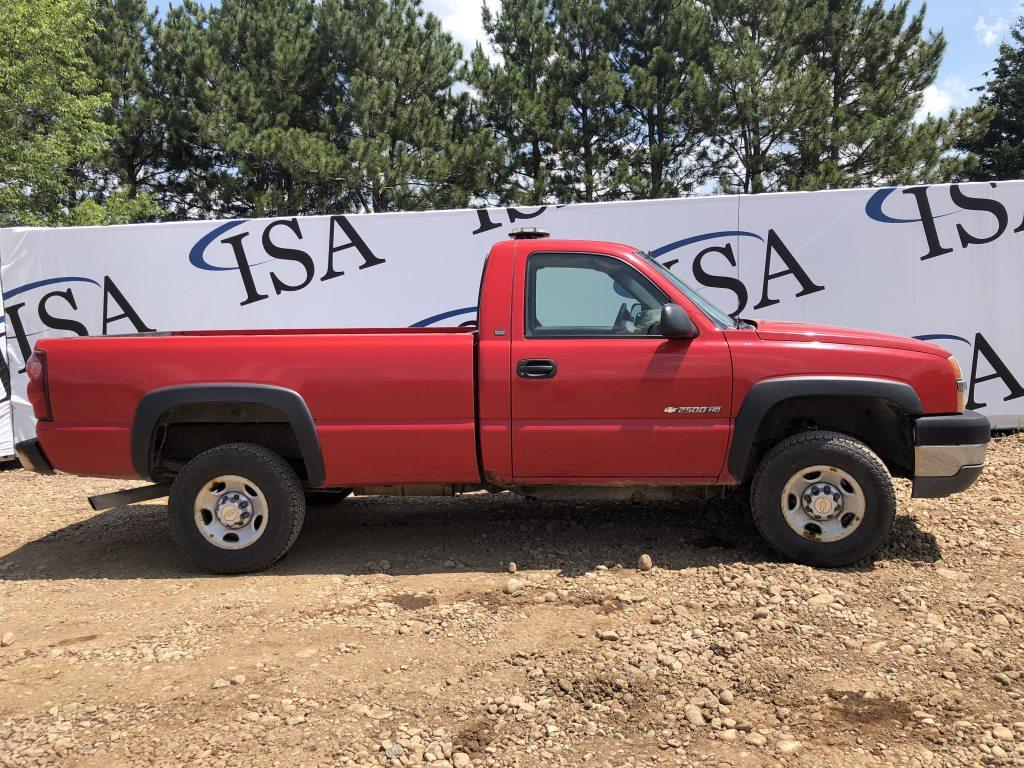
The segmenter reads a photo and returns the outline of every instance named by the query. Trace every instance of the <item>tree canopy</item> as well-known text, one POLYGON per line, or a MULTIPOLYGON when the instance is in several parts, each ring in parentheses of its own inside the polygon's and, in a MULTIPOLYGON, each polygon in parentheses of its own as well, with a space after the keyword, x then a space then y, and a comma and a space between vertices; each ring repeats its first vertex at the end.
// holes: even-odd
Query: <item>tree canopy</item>
POLYGON ((101 151, 109 134, 100 112, 107 100, 96 93, 97 85, 89 58, 89 46, 96 29, 88 0, 20 0, 6 4, 0 16, 0 225, 58 223, 66 220, 74 203, 78 181, 76 169, 101 151))
POLYGON ((697 194, 828 188, 1021 175, 1023 33, 1019 25, 1002 51, 978 108, 942 119, 918 117, 924 91, 934 83, 946 44, 942 34, 927 30, 924 7, 913 13, 907 0, 505 0, 496 10, 482 4, 483 42, 467 52, 417 0, 182 0, 158 15, 142 0, 8 0, 0 17, 0 224, 101 223, 195 217, 242 217, 650 198, 697 194))

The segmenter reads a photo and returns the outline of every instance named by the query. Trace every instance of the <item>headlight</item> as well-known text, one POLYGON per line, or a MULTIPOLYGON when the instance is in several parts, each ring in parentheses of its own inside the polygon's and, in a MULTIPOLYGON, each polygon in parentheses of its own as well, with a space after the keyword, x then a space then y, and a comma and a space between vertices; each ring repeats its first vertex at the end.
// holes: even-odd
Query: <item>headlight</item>
POLYGON ((957 395, 957 411, 962 414, 965 410, 965 403, 966 383, 964 379, 962 371, 955 357, 949 356, 948 360, 952 368, 956 383, 957 395))

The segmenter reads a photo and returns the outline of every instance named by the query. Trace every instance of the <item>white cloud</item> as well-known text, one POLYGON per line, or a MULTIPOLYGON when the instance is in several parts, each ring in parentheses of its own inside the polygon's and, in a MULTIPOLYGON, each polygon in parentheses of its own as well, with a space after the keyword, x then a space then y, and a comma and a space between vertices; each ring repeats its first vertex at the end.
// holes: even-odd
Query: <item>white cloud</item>
POLYGON ((975 30, 980 44, 986 47, 992 47, 1000 43, 1004 35, 1008 29, 1008 22, 1001 16, 1000 16, 991 21, 987 17, 979 16, 975 26, 975 30))
POLYGON ((976 103, 978 99, 977 93, 966 82, 963 77, 956 75, 951 75, 944 78, 941 82, 938 90, 942 93, 946 95, 951 99, 953 108, 960 109, 976 103))
POLYGON ((923 93, 922 103, 914 118, 917 123, 923 122, 929 115, 936 117, 946 117, 953 108, 960 109, 977 102, 977 95, 966 83, 962 77, 955 75, 950 75, 942 80, 940 84, 928 86, 923 93))
POLYGON ((467 57, 478 41, 486 45, 485 35, 481 21, 482 7, 485 2, 492 11, 499 10, 501 0, 424 0, 423 8, 439 17, 445 29, 463 46, 464 52, 467 57))
POLYGON ((915 117, 915 122, 923 122, 928 116, 943 117, 948 114, 953 106, 953 98, 951 94, 935 85, 930 85, 924 90, 922 103, 915 117))

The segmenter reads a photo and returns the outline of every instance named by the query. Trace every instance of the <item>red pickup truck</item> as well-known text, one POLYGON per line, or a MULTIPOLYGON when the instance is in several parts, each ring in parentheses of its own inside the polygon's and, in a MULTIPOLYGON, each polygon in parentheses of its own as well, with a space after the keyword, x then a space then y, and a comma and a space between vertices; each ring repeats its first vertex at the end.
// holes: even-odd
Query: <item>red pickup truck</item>
POLYGON ((483 271, 476 328, 224 331, 40 340, 29 363, 29 397, 38 421, 36 438, 16 446, 24 466, 34 471, 149 479, 156 484, 91 499, 96 509, 169 495, 169 527, 187 555, 213 572, 236 573, 269 567, 289 549, 302 527, 307 495, 326 491, 444 495, 471 490, 512 491, 538 497, 679 498, 706 493, 711 486, 748 488, 754 520, 769 543, 786 557, 817 566, 841 566, 869 556, 883 544, 897 512, 891 476, 912 478, 914 496, 939 497, 966 489, 981 474, 991 427, 983 416, 964 410, 964 381, 956 361, 936 345, 888 334, 783 322, 734 320, 648 255, 624 244, 548 239, 542 231, 524 231, 492 247, 483 271))

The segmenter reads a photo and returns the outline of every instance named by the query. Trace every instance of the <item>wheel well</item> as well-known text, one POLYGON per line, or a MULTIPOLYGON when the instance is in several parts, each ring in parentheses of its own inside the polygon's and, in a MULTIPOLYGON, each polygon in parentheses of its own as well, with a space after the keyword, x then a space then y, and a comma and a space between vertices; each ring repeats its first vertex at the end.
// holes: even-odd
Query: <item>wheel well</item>
POLYGON ((761 421, 752 445, 744 479, 749 477, 771 447, 780 441, 796 433, 818 429, 840 432, 860 440, 879 456, 893 475, 899 477, 913 477, 913 422, 906 412, 892 401, 882 398, 859 396, 806 396, 782 400, 771 407, 761 421))
POLYGON ((308 480, 308 474, 295 430, 284 413, 275 407, 266 404, 242 402, 185 403, 171 408, 157 420, 151 439, 150 450, 153 476, 166 478, 176 475, 188 461, 209 449, 228 443, 242 442, 260 445, 282 456, 293 468, 301 479, 308 480))

